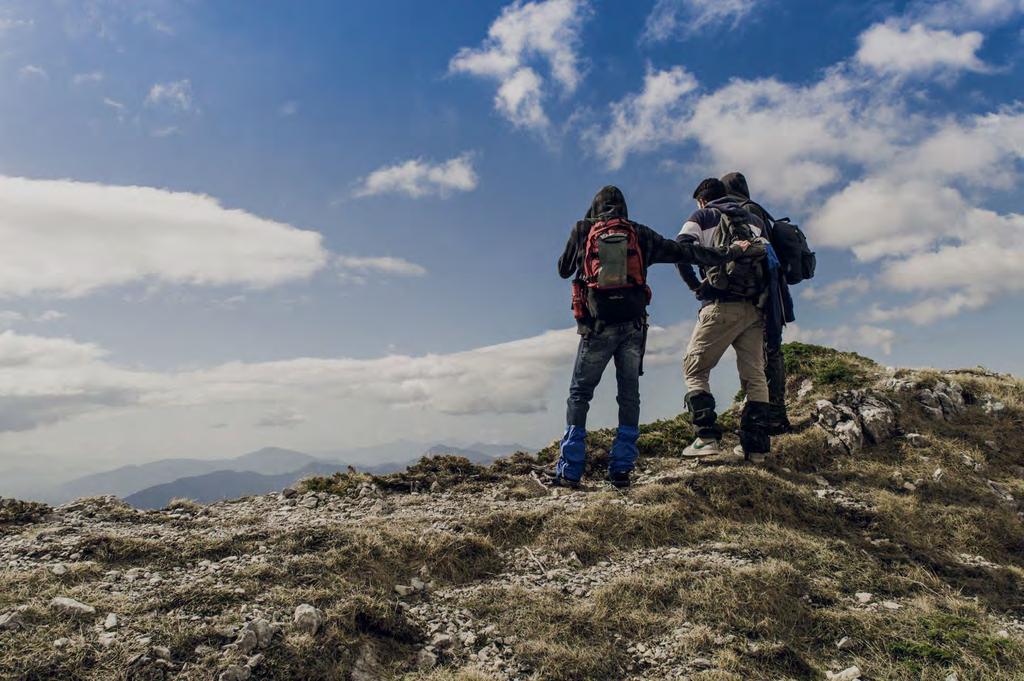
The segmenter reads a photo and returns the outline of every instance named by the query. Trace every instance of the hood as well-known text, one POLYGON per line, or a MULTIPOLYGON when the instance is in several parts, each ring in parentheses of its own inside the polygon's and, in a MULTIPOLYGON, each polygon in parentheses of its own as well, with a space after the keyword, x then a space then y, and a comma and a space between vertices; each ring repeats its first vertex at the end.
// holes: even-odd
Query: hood
POLYGON ((745 220, 749 219, 749 213, 737 203, 734 198, 727 196, 710 202, 705 205, 709 208, 714 208, 731 217, 737 217, 745 220))
POLYGON ((724 183, 729 194, 742 197, 748 200, 750 199, 750 194, 746 178, 741 172, 732 172, 720 177, 721 181, 724 183))
POLYGON ((624 196, 619 188, 611 185, 604 187, 596 194, 586 215, 586 220, 598 220, 618 217, 628 219, 628 210, 624 196))

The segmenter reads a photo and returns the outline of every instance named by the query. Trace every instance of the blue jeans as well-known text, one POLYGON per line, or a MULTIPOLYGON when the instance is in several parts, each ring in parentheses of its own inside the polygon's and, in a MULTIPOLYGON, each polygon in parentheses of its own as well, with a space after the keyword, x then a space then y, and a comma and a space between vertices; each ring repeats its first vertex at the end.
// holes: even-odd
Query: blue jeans
POLYGON ((614 359, 617 384, 617 400, 619 407, 619 426, 638 427, 640 414, 639 373, 642 353, 643 333, 639 323, 629 322, 622 324, 610 325, 580 338, 567 404, 567 425, 585 428, 589 405, 595 390, 609 361, 614 359))

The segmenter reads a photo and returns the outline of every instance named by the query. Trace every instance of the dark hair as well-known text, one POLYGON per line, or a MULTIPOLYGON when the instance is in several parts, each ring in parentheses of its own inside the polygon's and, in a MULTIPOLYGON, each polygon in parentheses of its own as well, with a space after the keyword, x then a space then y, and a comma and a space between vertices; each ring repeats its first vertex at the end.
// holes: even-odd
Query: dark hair
POLYGON ((693 199, 707 203, 726 196, 728 192, 725 185, 719 178, 707 178, 702 181, 693 192, 693 199))

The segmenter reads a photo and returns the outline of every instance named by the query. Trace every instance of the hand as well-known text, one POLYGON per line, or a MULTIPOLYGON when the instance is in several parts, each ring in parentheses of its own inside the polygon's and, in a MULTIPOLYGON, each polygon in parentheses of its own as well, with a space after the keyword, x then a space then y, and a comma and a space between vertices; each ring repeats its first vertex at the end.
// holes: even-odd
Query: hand
POLYGON ((740 247, 741 251, 745 252, 750 246, 752 242, 744 240, 734 242, 734 244, 740 247))

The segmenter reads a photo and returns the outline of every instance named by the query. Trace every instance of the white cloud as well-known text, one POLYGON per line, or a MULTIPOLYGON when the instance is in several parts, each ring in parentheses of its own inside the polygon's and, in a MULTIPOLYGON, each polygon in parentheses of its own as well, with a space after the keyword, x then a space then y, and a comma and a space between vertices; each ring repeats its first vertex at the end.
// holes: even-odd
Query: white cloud
POLYGON ((735 27, 765 0, 658 0, 646 20, 642 40, 652 42, 659 42, 675 38, 683 38, 694 35, 709 27, 728 23, 735 27))
POLYGON ((33 321, 38 322, 44 322, 57 321, 66 318, 67 314, 60 311, 50 309, 52 310, 47 310, 34 317, 33 321))
POLYGON ((897 19, 873 25, 858 38, 860 46, 855 57, 858 62, 881 73, 894 75, 929 74, 938 71, 984 71, 989 68, 976 56, 984 39, 981 33, 972 31, 959 35, 947 30, 929 28, 919 23, 903 27, 897 19))
POLYGON ((929 25, 958 28, 967 27, 982 27, 995 25, 1010 20, 1016 15, 1024 12, 1024 0, 922 0, 912 5, 910 14, 929 25))
POLYGON ((355 197, 364 197, 385 194, 404 194, 413 198, 429 196, 448 197, 453 192, 467 192, 477 188, 478 178, 473 167, 471 154, 466 153, 440 163, 434 163, 421 159, 414 159, 393 165, 382 167, 360 180, 354 192, 355 197))
POLYGON ((417 264, 400 258, 390 257, 368 257, 346 256, 342 255, 336 258, 335 265, 341 275, 346 278, 353 278, 359 281, 364 281, 371 276, 391 276, 414 277, 424 276, 427 272, 425 268, 417 264))
POLYGON ((461 48, 449 63, 449 73, 463 73, 497 81, 499 85, 494 108, 516 126, 542 131, 547 128, 549 121, 542 104, 547 83, 534 67, 542 63, 547 65, 551 77, 566 95, 575 91, 582 78, 577 52, 580 28, 590 9, 586 0, 540 0, 532 3, 518 0, 504 8, 488 30, 488 36, 479 48, 461 48))
POLYGON ((24 79, 33 79, 48 80, 49 76, 47 71, 42 67, 30 64, 22 67, 19 71, 20 76, 24 79))
MULTIPOLYGON (((894 143, 910 125, 889 88, 858 78, 844 70, 831 70, 822 80, 802 87, 772 79, 732 80, 718 90, 696 96, 695 83, 689 82, 681 67, 646 74, 645 84, 660 83, 664 85, 646 108, 634 102, 635 94, 609 106, 610 121, 605 128, 593 127, 584 134, 585 141, 615 170, 632 154, 690 141, 698 143, 701 155, 716 173, 741 168, 763 197, 798 202, 839 178, 843 165, 872 163, 891 158, 894 143), (627 115, 630 111, 651 112, 646 121, 643 115, 627 115)), ((645 88, 641 100, 656 91, 645 88)))
POLYGON ((176 81, 163 83, 157 83, 152 86, 145 100, 145 104, 153 106, 163 106, 184 112, 192 112, 196 111, 193 99, 191 82, 188 78, 176 81))
POLYGON ((685 102, 684 97, 698 87, 695 77, 682 67, 677 66, 667 70, 655 71, 648 67, 640 95, 629 96, 611 105, 611 121, 607 129, 592 128, 584 133, 584 139, 589 147, 606 160, 610 169, 617 169, 622 166, 629 154, 651 150, 666 142, 677 141, 685 137, 687 131, 679 122, 679 109, 685 102))
POLYGON ((178 126, 170 125, 172 126, 165 126, 153 129, 151 132, 152 137, 161 138, 169 137, 180 134, 180 130, 178 126))
POLYGON ((854 278, 838 280, 823 286, 817 286, 808 282, 801 287, 800 296, 803 300, 814 302, 825 307, 835 307, 842 301, 862 295, 868 291, 871 285, 868 279, 860 275, 854 278))
POLYGON ((968 293, 956 293, 943 297, 932 297, 917 301, 909 305, 892 307, 875 306, 871 308, 865 316, 867 320, 876 322, 897 321, 908 321, 920 325, 929 324, 938 320, 958 315, 963 312, 981 308, 989 302, 987 296, 974 292, 968 293))
POLYGON ((0 176, 0 238, 6 245, 0 252, 0 296, 50 295, 79 297, 96 289, 142 281, 171 284, 271 286, 308 277, 328 262, 320 234, 258 217, 241 210, 224 208, 212 197, 145 187, 106 185, 65 180, 38 180, 0 176))
POLYGON ((116 100, 112 99, 106 96, 103 100, 104 105, 114 109, 119 112, 123 112, 125 108, 124 104, 116 100))
MULTIPOLYGON (((111 363, 103 350, 94 344, 4 332, 0 334, 0 431, 24 430, 84 415, 127 409, 140 410, 199 408, 195 418, 207 419, 210 405, 235 405, 250 412, 252 421, 268 426, 299 426, 306 417, 303 405, 332 405, 332 413, 346 415, 346 405, 378 405, 397 414, 413 409, 440 415, 529 414, 548 410, 547 392, 559 371, 571 366, 578 340, 575 330, 565 329, 519 340, 454 353, 417 356, 391 355, 375 359, 303 358, 254 363, 232 362, 207 369, 166 373, 124 369, 111 363)), ((646 360, 650 366, 678 363, 693 327, 687 323, 667 328, 652 327, 646 360)))
POLYGON ((86 84, 102 82, 105 78, 105 74, 101 71, 96 71, 75 74, 72 79, 72 83, 77 86, 86 84))
POLYGON ((283 117, 289 117, 298 113, 299 109, 298 101, 290 100, 283 103, 278 110, 279 115, 283 117))
POLYGON ((827 345, 839 349, 859 352, 868 354, 877 349, 887 355, 892 353, 892 345, 896 338, 895 332, 886 328, 867 324, 855 326, 845 325, 823 329, 806 329, 794 324, 787 326, 786 339, 791 342, 803 342, 827 345))

